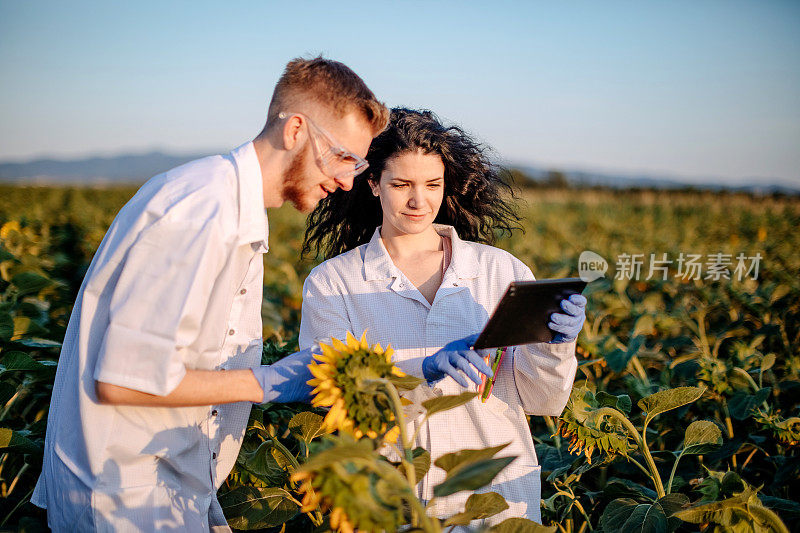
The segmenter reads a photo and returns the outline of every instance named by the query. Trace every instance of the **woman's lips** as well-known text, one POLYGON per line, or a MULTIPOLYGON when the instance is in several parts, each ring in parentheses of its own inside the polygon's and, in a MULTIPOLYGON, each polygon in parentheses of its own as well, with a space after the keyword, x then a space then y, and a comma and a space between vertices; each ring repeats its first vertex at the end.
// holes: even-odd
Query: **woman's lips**
POLYGON ((424 219, 427 215, 425 214, 421 214, 415 215, 413 214, 403 213, 403 215, 412 219, 413 220, 420 220, 424 219))

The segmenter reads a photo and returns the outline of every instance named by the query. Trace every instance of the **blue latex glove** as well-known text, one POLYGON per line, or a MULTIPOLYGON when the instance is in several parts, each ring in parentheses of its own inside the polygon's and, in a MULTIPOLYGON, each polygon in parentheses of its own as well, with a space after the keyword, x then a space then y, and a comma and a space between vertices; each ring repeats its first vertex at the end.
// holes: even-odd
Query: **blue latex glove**
POLYGON ((494 376, 491 369, 485 362, 482 356, 472 349, 472 345, 477 339, 479 335, 475 334, 449 343, 436 353, 425 358, 422 363, 422 371, 429 383, 439 380, 448 375, 463 387, 468 387, 468 383, 458 370, 463 371, 472 381, 479 385, 481 383, 481 379, 473 367, 490 377, 494 376))
POLYGON ((264 392, 262 403, 310 402, 313 388, 305 382, 314 378, 307 366, 312 362, 313 355, 311 349, 306 349, 287 356, 271 365, 264 365, 251 369, 256 379, 261 386, 264 392))
POLYGON ((555 334, 554 339, 549 344, 567 343, 576 340, 578 335, 582 329, 586 317, 585 310, 587 300, 582 294, 573 294, 567 299, 562 300, 560 304, 565 313, 555 313, 551 314, 548 326, 555 334))

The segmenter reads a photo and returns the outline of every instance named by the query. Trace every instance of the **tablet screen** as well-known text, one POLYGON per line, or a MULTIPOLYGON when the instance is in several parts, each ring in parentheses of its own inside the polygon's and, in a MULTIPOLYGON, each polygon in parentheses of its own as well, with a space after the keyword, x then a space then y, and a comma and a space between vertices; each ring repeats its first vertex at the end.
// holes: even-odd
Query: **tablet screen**
POLYGON ((476 349, 504 347, 539 342, 551 342, 555 334, 547 327, 551 313, 563 312, 560 306, 561 300, 582 292, 588 282, 578 278, 564 278, 530 281, 512 282, 491 317, 473 346, 476 349))

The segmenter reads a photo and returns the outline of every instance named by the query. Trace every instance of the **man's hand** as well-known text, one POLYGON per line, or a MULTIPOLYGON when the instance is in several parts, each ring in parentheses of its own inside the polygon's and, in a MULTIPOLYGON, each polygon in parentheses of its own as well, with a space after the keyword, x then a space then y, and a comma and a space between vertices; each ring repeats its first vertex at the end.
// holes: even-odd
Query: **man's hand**
POLYGON ((458 371, 463 371, 474 382, 480 386, 481 379, 472 367, 492 378, 493 373, 480 355, 472 349, 472 345, 477 339, 479 335, 475 334, 450 343, 434 354, 425 358, 422 363, 422 370, 426 379, 431 382, 441 379, 447 374, 463 387, 468 387, 468 383, 458 371))
POLYGON ((264 365, 251 369, 263 392, 263 397, 260 403, 267 403, 310 402, 312 387, 306 383, 313 378, 308 366, 312 361, 313 355, 311 349, 306 349, 287 356, 271 365, 264 365))
POLYGON ((560 304, 565 313, 555 313, 551 314, 548 326, 555 334, 553 340, 548 344, 555 344, 571 342, 575 340, 582 329, 585 318, 585 308, 588 300, 581 294, 573 294, 567 299, 562 300, 560 304))

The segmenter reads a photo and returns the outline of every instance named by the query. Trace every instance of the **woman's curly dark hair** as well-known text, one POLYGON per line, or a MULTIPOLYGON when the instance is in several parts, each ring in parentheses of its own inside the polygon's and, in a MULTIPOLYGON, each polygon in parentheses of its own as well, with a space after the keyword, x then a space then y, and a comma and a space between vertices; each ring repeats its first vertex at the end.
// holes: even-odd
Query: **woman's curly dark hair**
POLYGON ((367 180, 378 182, 388 160, 401 154, 419 151, 440 156, 444 165, 444 198, 435 222, 453 226, 461 239, 491 244, 497 236, 520 228, 520 219, 514 202, 516 198, 513 187, 501 177, 506 172, 491 162, 487 156, 487 148, 473 140, 467 133, 457 126, 445 127, 432 111, 393 108, 388 127, 372 141, 367 156, 369 165, 364 178, 356 179, 351 191, 338 190, 321 201, 307 219, 307 226, 301 255, 305 256, 313 250, 327 259, 370 241, 376 227, 382 224, 382 212, 379 198, 373 196, 367 180))

